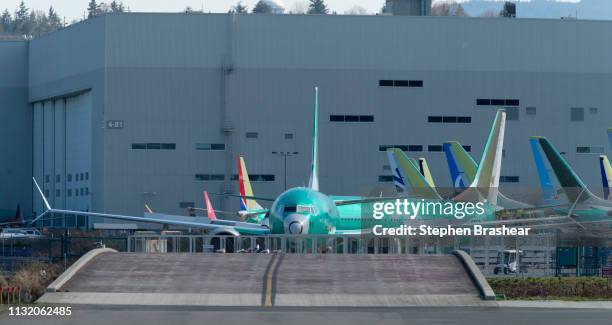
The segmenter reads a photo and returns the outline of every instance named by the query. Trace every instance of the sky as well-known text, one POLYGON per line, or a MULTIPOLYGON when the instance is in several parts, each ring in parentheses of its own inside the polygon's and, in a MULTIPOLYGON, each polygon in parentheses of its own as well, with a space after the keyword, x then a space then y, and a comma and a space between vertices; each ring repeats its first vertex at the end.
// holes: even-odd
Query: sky
MULTIPOLYGON (((183 11, 185 7, 190 6, 195 10, 199 10, 203 8, 205 12, 227 12, 229 8, 235 4, 238 0, 123 0, 122 2, 129 7, 131 11, 140 12, 178 12, 183 11)), ((82 18, 86 10, 89 0, 25 0, 26 6, 33 9, 47 10, 52 5, 60 15, 64 17, 69 21, 76 18, 82 18)), ((330 9, 339 13, 343 13, 356 5, 364 8, 370 13, 376 13, 380 10, 385 0, 327 0, 325 1, 330 9)), ((8 8, 12 13, 22 0, 0 0, 0 9, 8 8)), ((308 3, 308 0, 277 0, 285 3, 285 7, 289 10, 300 4, 303 6, 308 3)), ((250 10, 258 0, 242 0, 242 3, 247 5, 250 10)), ((576 2, 580 0, 556 0, 567 2, 576 2)), ((458 0, 459 3, 467 0, 458 0)), ((98 0, 98 2, 106 2, 103 0, 98 0)), ((106 0, 107 3, 113 0, 106 0)))

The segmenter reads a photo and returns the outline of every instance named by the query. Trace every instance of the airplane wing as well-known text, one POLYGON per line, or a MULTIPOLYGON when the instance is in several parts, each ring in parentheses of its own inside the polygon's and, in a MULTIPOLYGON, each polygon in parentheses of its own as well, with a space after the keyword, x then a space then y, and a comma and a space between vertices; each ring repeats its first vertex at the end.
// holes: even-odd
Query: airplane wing
POLYGON ((270 229, 262 225, 252 223, 226 220, 211 220, 207 218, 199 217, 192 217, 172 215, 157 213, 145 213, 145 217, 129 216, 125 215, 102 213, 55 209, 51 207, 35 179, 34 183, 42 198, 46 208, 46 211, 31 221, 32 224, 47 214, 51 214, 55 213, 107 218, 109 219, 126 220, 137 222, 152 223, 181 226, 206 229, 210 230, 219 229, 233 229, 241 233, 248 234, 268 234, 270 229))

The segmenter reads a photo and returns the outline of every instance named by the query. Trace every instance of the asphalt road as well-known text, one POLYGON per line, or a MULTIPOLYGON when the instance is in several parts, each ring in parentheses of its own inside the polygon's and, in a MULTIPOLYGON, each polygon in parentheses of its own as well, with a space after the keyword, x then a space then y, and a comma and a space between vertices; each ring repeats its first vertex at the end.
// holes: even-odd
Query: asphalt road
POLYGON ((202 324, 229 325, 255 325, 259 324, 274 325, 294 324, 298 325, 327 324, 339 325, 380 324, 386 325, 401 324, 467 324, 471 325, 490 324, 526 325, 531 324, 543 325, 586 324, 608 324, 612 318, 612 310, 588 309, 543 309, 521 308, 487 308, 469 307, 424 308, 420 307, 404 308, 307 308, 217 308, 151 307, 74 306, 72 316, 63 318, 51 317, 21 317, 9 316, 6 311, 0 314, 0 324, 33 324, 38 323, 47 325, 62 324, 85 324, 89 325, 106 324, 136 324, 159 325, 175 324, 179 325, 202 324))

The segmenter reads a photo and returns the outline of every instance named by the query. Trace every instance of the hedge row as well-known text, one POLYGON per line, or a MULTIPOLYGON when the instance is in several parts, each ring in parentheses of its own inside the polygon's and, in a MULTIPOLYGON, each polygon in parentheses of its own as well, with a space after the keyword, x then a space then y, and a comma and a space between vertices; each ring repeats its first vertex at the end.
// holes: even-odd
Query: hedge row
POLYGON ((597 299, 597 300, 608 299, 612 299, 612 281, 605 278, 595 277, 561 277, 557 278, 490 278, 488 280, 495 293, 499 295, 502 294, 511 299, 532 299, 537 298, 541 299, 554 298, 597 299))

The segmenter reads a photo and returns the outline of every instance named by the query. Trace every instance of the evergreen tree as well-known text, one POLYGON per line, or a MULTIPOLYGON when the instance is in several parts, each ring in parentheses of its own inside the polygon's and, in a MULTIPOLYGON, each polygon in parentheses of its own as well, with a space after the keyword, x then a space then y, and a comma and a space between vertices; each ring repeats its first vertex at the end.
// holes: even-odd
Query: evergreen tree
POLYGON ((61 19, 52 6, 49 9, 47 16, 48 19, 49 31, 51 31, 59 29, 63 26, 61 19))
POLYGON ((110 11, 113 12, 125 12, 125 8, 122 2, 112 1, 110 5, 110 11))
POLYGON ((230 13, 248 13, 248 9, 247 6, 243 5, 241 1, 240 0, 237 4, 230 9, 230 13))
POLYGON ((326 5, 324 1, 325 0, 310 0, 309 8, 308 10, 308 14, 328 14, 329 10, 326 5))
POLYGON ((265 2, 261 0, 255 5, 255 6, 252 11, 252 13, 272 13, 272 8, 265 2))
POLYGON ((0 18, 0 27, 2 30, 2 32, 12 32, 12 18, 8 10, 6 9, 5 9, 0 18))
POLYGON ((27 34, 28 24, 30 16, 29 15, 29 10, 25 4, 22 0, 18 8, 15 12, 12 29, 13 31, 18 33, 27 34))
POLYGON ((88 12, 88 18, 91 18, 98 15, 100 12, 100 7, 97 3, 96 0, 90 0, 87 10, 88 12))

